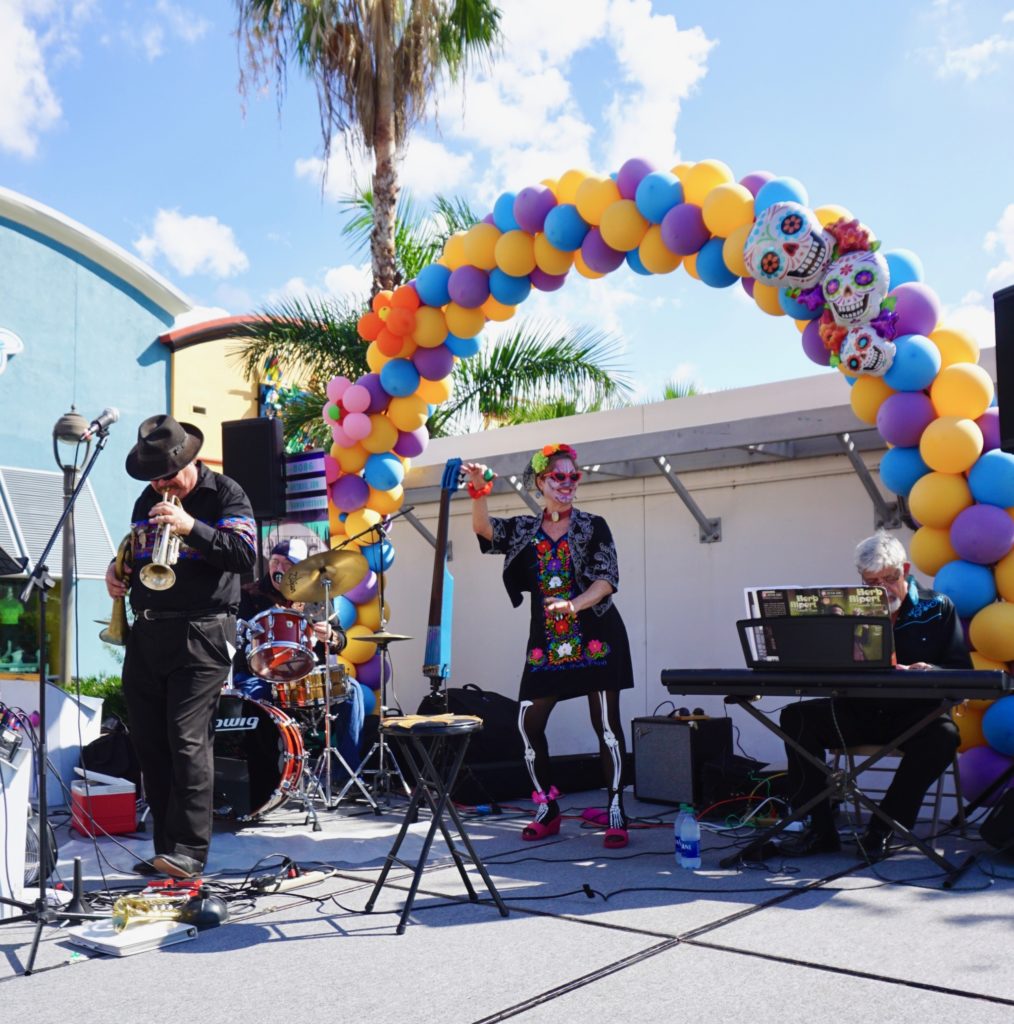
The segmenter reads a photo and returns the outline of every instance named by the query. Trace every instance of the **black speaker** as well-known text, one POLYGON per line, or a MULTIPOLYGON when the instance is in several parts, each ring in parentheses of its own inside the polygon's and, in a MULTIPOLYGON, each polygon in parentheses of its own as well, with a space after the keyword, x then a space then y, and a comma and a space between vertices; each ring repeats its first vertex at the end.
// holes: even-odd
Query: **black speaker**
POLYGON ((994 309, 996 350, 997 396, 999 409, 1000 445, 1002 450, 1014 454, 1014 285, 994 293, 994 309))
POLYGON ((639 799, 651 802, 676 804, 685 803, 696 805, 702 802, 702 767, 706 762, 718 760, 732 752, 731 720, 727 718, 700 719, 691 721, 656 716, 632 719, 632 732, 635 780, 634 795, 639 799))
POLYGON ((282 424, 278 418, 261 417, 222 422, 223 473, 238 482, 249 498, 256 519, 279 519, 285 516, 284 446, 282 424))
POLYGON ((1014 790, 1006 790, 998 800, 980 826, 980 836, 993 847, 1014 857, 1014 790))

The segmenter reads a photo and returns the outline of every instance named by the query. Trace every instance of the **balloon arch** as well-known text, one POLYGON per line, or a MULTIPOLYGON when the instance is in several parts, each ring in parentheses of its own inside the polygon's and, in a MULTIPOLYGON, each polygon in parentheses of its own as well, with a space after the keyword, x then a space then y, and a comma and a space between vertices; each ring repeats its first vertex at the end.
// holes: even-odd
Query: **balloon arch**
MULTIPOLYGON (((906 498, 919 528, 911 539, 911 559, 959 608, 978 668, 1003 668, 1014 659, 1014 456, 1000 450, 998 413, 991 376, 978 365, 979 346, 968 334, 939 323, 940 304, 914 252, 883 248, 872 231, 839 205, 809 208, 806 189, 795 179, 758 171, 739 179, 718 159, 679 164, 668 172, 635 157, 609 177, 575 169, 540 184, 500 195, 484 220, 448 238, 440 258, 405 286, 379 293, 358 324, 371 372, 354 382, 338 376, 329 382, 323 416, 335 440, 328 459, 332 536, 340 540, 370 527, 401 506, 406 462, 426 448, 428 411, 450 396, 453 364, 478 352, 485 322, 509 320, 531 292, 559 290, 572 269, 585 278, 600 278, 626 265, 638 275, 669 274, 680 268, 710 288, 743 287, 763 313, 795 322, 805 355, 820 365, 836 367, 851 390, 851 405, 859 420, 876 425, 888 448, 879 467, 882 483, 906 498)), ((962 784, 971 796, 1014 758, 1014 696, 964 709, 957 720, 962 733, 962 784)), ((374 571, 392 564, 395 550, 387 540, 360 548, 374 572, 339 600, 339 616, 350 640, 343 656, 350 672, 372 690, 380 673, 374 646, 358 638, 373 631, 381 620, 374 571)))

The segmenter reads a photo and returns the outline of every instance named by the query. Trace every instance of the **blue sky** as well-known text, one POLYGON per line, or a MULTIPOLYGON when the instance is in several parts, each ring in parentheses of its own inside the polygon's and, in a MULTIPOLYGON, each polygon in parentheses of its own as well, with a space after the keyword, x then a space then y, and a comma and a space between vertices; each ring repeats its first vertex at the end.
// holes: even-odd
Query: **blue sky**
MULTIPOLYGON (((410 141, 403 166, 403 184, 421 201, 438 192, 465 196, 484 214, 502 189, 518 190, 573 167, 612 172, 629 156, 646 156, 667 169, 678 160, 722 159, 740 176, 762 169, 797 177, 808 187, 811 206, 838 202, 871 227, 886 247, 914 250, 945 307, 945 320, 993 344, 990 293, 1014 280, 1014 0, 855 1, 851 5, 640 0, 503 0, 505 49, 491 71, 472 76, 466 89, 448 87, 410 141)), ((272 91, 243 99, 238 88, 239 66, 233 3, 222 0, 0 0, 0 183, 57 209, 145 259, 200 305, 240 313, 306 290, 346 296, 366 289, 365 260, 343 241, 335 200, 367 164, 348 160, 338 139, 322 192, 319 127, 313 90, 293 72, 280 114, 272 91)), ((522 313, 608 327, 624 341, 624 361, 642 396, 657 394, 664 379, 681 377, 713 390, 819 373, 802 353, 794 324, 760 313, 738 286, 717 292, 679 271, 647 280, 623 269, 601 281, 571 277, 563 290, 524 304, 522 313)))

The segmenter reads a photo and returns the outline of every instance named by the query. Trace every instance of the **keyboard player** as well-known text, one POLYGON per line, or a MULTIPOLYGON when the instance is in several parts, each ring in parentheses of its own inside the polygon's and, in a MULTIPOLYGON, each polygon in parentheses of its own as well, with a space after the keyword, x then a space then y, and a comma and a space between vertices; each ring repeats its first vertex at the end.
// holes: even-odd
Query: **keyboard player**
MULTIPOLYGON (((897 538, 883 530, 857 544, 854 563, 864 584, 882 586, 888 594, 898 671, 930 671, 937 668, 968 669, 972 667, 955 607, 948 597, 920 586, 912 576, 905 548, 897 538)), ((917 699, 830 698, 798 702, 782 709, 780 720, 781 729, 817 758, 823 758, 828 748, 887 743, 927 714, 936 702, 917 699)), ((911 830, 927 790, 952 761, 960 741, 957 728, 948 715, 940 715, 898 747, 904 754, 880 806, 886 815, 911 830)), ((829 800, 814 806, 808 828, 780 842, 779 851, 790 858, 839 850, 840 844, 829 800)), ((819 793, 827 781, 820 771, 787 744, 789 797, 798 807, 819 793)), ((885 823, 874 817, 859 842, 868 858, 877 859, 885 855, 892 835, 885 823)))

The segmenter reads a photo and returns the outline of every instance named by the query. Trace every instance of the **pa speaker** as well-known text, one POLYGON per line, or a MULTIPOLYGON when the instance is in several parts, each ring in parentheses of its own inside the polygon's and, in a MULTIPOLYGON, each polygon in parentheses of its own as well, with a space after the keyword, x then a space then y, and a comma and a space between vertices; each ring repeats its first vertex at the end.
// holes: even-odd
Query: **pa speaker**
POLYGON ((248 495, 255 519, 279 519, 285 515, 285 490, 283 456, 284 450, 282 423, 278 418, 261 417, 222 422, 223 473, 237 482, 248 495))
POLYGON ((998 291, 994 295, 994 309, 996 350, 997 396, 999 409, 1000 445, 1002 450, 1014 454, 1014 285, 998 291))
POLYGON ((675 804, 686 803, 696 805, 702 801, 702 768, 706 762, 718 760, 732 752, 731 720, 727 718, 701 719, 686 721, 675 718, 657 716, 632 719, 632 731, 635 779, 634 796, 645 801, 675 804))

